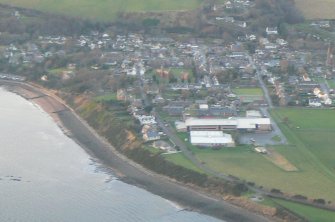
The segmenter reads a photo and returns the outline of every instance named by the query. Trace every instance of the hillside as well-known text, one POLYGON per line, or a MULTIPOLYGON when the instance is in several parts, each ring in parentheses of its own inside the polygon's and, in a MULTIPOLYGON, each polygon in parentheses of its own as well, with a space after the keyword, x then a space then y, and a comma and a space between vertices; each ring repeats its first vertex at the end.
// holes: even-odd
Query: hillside
POLYGON ((308 19, 335 19, 334 9, 335 7, 335 0, 317 0, 319 1, 311 0, 295 0, 297 7, 303 12, 304 16, 308 19))
POLYGON ((24 0, 0 0, 0 3, 39 10, 54 13, 86 18, 102 21, 114 21, 119 12, 131 12, 174 11, 191 10, 200 6, 203 0, 129 0, 99 0, 95 1, 87 0, 74 0, 70 1, 66 0, 32 0, 28 1, 24 0))

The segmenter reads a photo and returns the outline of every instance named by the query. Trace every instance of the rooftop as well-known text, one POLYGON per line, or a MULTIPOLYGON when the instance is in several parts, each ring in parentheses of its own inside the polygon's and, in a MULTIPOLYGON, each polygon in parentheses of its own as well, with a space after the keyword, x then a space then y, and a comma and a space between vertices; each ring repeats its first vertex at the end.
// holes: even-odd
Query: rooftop
POLYGON ((229 134, 225 134, 221 131, 191 131, 190 133, 191 143, 194 144, 217 144, 215 145, 222 144, 234 144, 234 141, 231 135, 229 134))

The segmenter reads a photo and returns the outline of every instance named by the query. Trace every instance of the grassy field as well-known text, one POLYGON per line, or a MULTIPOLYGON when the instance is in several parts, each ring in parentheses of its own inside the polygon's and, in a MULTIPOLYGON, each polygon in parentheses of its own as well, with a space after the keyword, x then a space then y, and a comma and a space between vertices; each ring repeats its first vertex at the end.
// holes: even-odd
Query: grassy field
POLYGON ((159 11, 163 11, 190 10, 199 7, 203 0, 130 0, 99 0, 95 1, 85 0, 46 0, 0 0, 0 3, 8 4, 22 7, 35 9, 43 11, 73 16, 78 17, 82 17, 96 20, 107 21, 111 21, 115 19, 119 11, 128 12, 136 12, 159 11))
POLYGON ((311 222, 334 222, 335 220, 335 212, 320 209, 300 204, 290 202, 282 200, 277 199, 273 200, 275 204, 278 204, 284 207, 289 209, 297 214, 302 216, 307 219, 311 222))
MULTIPOLYGON (((276 188, 293 195, 298 194, 304 195, 310 198, 321 198, 335 202, 335 192, 333 192, 335 185, 335 114, 335 110, 291 109, 275 109, 272 114, 279 124, 289 141, 289 145, 271 147, 283 156, 298 169, 296 172, 287 172, 274 164, 263 156, 254 152, 252 148, 248 146, 241 146, 234 148, 224 148, 220 150, 200 149, 190 144, 188 144, 190 150, 195 154, 197 158, 216 171, 230 174, 265 187, 269 189, 276 188), (282 121, 286 116, 290 125, 283 124, 282 121)), ((179 135, 183 139, 188 137, 186 133, 179 135)))
POLYGON ((334 9, 335 7, 335 0, 295 0, 295 2, 298 8, 303 12, 304 16, 308 19, 335 19, 334 9))
POLYGON ((261 88, 237 88, 233 90, 234 93, 238 95, 247 95, 258 96, 262 96, 263 94, 263 92, 261 88))
POLYGON ((98 96, 94 99, 97 101, 117 101, 117 98, 116 93, 108 93, 110 94, 106 94, 101 96, 98 96))

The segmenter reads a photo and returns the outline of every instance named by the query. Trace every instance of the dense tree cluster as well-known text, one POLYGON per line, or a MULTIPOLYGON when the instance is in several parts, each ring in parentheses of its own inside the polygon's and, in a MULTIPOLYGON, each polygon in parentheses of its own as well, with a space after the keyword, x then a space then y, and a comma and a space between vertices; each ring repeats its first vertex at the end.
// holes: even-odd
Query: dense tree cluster
POLYGON ((269 26, 279 26, 284 23, 292 24, 299 23, 305 21, 300 11, 296 8, 293 0, 256 0, 255 2, 256 6, 250 10, 249 17, 253 19, 253 23, 252 23, 251 27, 255 30, 269 26))

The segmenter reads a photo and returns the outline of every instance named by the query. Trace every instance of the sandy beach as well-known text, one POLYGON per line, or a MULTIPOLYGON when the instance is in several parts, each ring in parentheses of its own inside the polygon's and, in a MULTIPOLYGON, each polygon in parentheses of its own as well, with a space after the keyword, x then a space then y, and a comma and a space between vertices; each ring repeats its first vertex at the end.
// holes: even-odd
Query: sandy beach
POLYGON ((187 186, 174 181, 164 176, 158 175, 140 166, 119 153, 105 140, 95 133, 93 129, 86 124, 73 110, 65 105, 61 99, 57 97, 49 91, 26 83, 0 80, 0 85, 8 90, 17 94, 34 103, 40 107, 51 116, 60 127, 65 134, 69 136, 79 144, 91 155, 99 160, 104 164, 112 169, 118 176, 121 180, 127 183, 133 184, 155 194, 177 203, 187 210, 192 210, 227 221, 241 222, 243 221, 254 222, 271 221, 263 216, 255 214, 224 201, 215 199, 204 194, 187 186))

